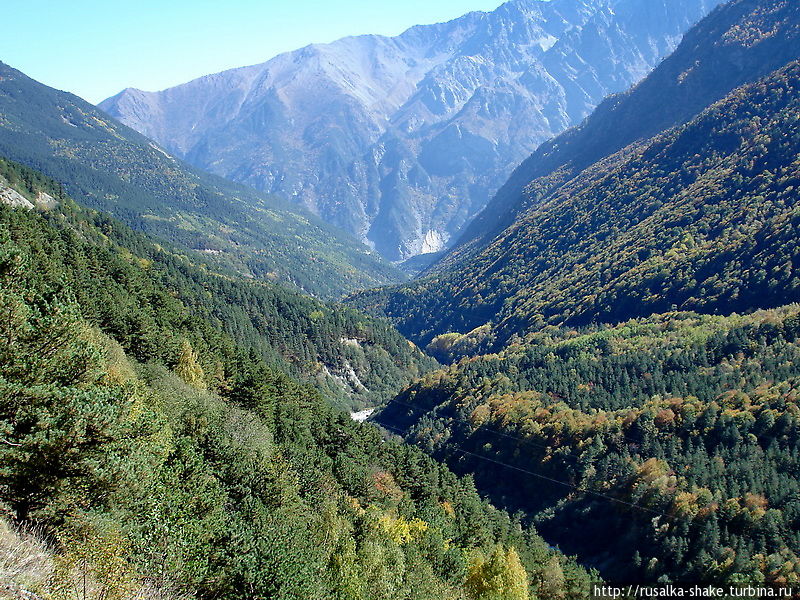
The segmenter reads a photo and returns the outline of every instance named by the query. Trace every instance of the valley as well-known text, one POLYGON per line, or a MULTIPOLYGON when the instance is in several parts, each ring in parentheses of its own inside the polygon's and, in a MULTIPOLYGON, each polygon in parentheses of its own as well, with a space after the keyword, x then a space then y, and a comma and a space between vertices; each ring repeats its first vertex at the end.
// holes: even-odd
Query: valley
POLYGON ((800 4, 791 0, 550 0, 513 0, 490 12, 471 12, 449 22, 413 27, 397 37, 362 36, 309 46, 259 65, 226 71, 157 93, 128 89, 97 107, 0 62, 0 598, 11 600, 550 600, 596 598, 596 585, 635 583, 651 593, 697 584, 786 591, 800 584, 800 4))

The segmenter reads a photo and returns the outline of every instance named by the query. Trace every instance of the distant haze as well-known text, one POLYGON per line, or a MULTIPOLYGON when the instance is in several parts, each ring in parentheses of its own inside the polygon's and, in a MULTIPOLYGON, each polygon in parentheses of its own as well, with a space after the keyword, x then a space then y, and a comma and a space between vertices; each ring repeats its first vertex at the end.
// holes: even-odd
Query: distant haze
POLYGON ((3 35, 0 39, 0 59, 48 85, 69 91, 95 103, 129 86, 147 90, 160 90, 211 72, 262 62, 282 52, 296 49, 311 43, 329 42, 344 36, 366 33, 395 35, 416 24, 446 21, 472 10, 494 10, 502 0, 405 0, 401 2, 380 3, 373 0, 293 0, 289 2, 274 0, 232 0, 223 4, 206 0, 177 0, 167 3, 151 0, 143 0, 133 3, 112 3, 90 0, 57 3, 50 0, 5 0, 3 14, 3 35))

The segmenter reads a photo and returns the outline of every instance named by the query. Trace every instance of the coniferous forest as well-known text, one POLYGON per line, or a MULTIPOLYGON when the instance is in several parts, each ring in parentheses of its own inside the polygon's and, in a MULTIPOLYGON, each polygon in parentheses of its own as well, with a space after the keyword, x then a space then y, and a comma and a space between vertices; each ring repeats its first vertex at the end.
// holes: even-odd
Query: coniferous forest
MULTIPOLYGON (((593 599, 596 584, 744 584, 800 587, 800 3, 793 0, 733 0, 715 3, 666 58, 630 90, 608 97, 583 122, 539 146, 445 250, 396 265, 301 207, 199 170, 76 96, 47 87, 0 62, 0 599, 19 600, 538 600, 593 599), (411 263, 425 269, 407 281, 411 263)), ((612 13, 640 0, 601 0, 612 13)))
MULTIPOLYGON (((184 593, 211 598, 394 598, 485 597, 481 589, 499 585, 515 598, 529 598, 529 585, 565 595, 580 593, 588 580, 587 572, 565 556, 550 549, 532 528, 482 500, 470 479, 459 478, 414 447, 395 442, 382 442, 378 431, 331 406, 317 389, 272 366, 252 347, 241 344, 208 317, 210 306, 186 303, 195 291, 173 271, 163 284, 156 261, 114 241, 114 227, 142 244, 143 240, 109 218, 78 208, 54 183, 24 167, 4 161, 2 175, 32 201, 46 194, 58 204, 42 213, 1 206, 0 269, 2 280, 0 498, 4 515, 17 523, 31 524, 55 554, 50 565, 10 583, 53 597, 72 597, 71 587, 88 575, 98 597, 182 597, 184 593)), ((284 291, 287 308, 264 336, 294 338, 305 305, 284 291)), ((359 326, 342 316, 327 327, 359 326)))

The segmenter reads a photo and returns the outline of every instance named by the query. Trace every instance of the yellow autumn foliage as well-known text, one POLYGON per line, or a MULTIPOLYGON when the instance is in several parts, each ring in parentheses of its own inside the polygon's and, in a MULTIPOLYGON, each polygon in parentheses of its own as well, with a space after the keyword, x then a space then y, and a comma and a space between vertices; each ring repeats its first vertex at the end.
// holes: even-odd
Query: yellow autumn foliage
POLYGON ((428 528, 428 523, 417 518, 408 520, 403 517, 398 515, 384 514, 379 518, 378 523, 387 536, 399 545, 405 544, 420 538, 428 528))

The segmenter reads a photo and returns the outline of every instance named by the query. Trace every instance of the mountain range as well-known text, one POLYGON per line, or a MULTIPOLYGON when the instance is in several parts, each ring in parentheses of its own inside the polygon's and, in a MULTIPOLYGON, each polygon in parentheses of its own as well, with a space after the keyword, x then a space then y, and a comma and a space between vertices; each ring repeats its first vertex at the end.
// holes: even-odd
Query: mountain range
POLYGON ((686 30, 720 2, 711 0, 511 0, 492 12, 473 12, 446 23, 413 27, 397 37, 361 36, 308 46, 276 57, 266 63, 222 72, 159 92, 128 89, 99 104, 103 110, 199 168, 290 199, 360 238, 392 262, 445 249, 525 157, 544 141, 585 118, 606 95, 627 89, 674 49, 686 30))

